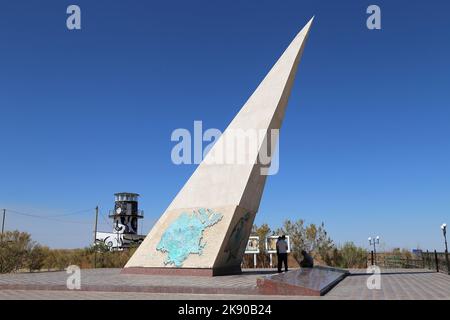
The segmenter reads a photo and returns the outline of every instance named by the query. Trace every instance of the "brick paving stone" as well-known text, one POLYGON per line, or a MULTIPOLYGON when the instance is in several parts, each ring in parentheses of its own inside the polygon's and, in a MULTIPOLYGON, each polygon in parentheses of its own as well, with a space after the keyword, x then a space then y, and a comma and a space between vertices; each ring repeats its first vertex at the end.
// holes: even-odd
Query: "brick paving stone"
MULTIPOLYGON (((81 289, 89 291, 101 291, 173 293, 208 293, 237 294, 257 294, 256 282, 257 278, 270 274, 276 273, 276 270, 262 270, 256 269, 246 270, 240 275, 236 275, 216 277, 184 276, 143 275, 133 274, 120 274, 121 269, 81 269, 81 289)), ((64 271, 58 272, 44 272, 9 274, 0 275, 0 289, 27 290, 37 289, 42 290, 63 290, 67 289, 66 282, 69 275, 64 271)))
POLYGON ((210 294, 179 294, 128 292, 124 293, 118 292, 105 292, 83 291, 63 291, 59 290, 55 291, 47 290, 0 290, 0 300, 278 300, 299 300, 297 299, 312 300, 319 298, 317 297, 278 296, 262 295, 244 295, 210 294))
POLYGON ((366 285, 366 281, 370 275, 366 275, 364 270, 352 269, 350 275, 342 281, 323 298, 354 299, 387 299, 389 300, 396 299, 432 300, 437 299, 450 299, 450 276, 440 273, 433 272, 429 270, 421 269, 387 269, 381 270, 381 290, 369 290, 366 285))
MULTIPOLYGON (((81 271, 81 285, 83 290, 73 291, 65 290, 66 282, 68 275, 64 272, 51 272, 8 274, 0 275, 0 299, 171 299, 317 299, 317 297, 285 296, 274 296, 256 295, 256 278, 276 271, 258 270, 247 270, 241 275, 214 277, 128 275, 121 275, 119 269, 89 269, 81 271), (149 287, 153 287, 155 291, 145 292, 149 287), (124 288, 128 288, 128 292, 122 292, 124 288), (35 290, 44 288, 47 290, 35 290)), ((340 282, 324 296, 318 299, 414 299, 450 299, 450 276, 423 269, 382 269, 380 290, 368 290, 366 283, 369 276, 364 269, 350 269, 350 275, 340 282)))

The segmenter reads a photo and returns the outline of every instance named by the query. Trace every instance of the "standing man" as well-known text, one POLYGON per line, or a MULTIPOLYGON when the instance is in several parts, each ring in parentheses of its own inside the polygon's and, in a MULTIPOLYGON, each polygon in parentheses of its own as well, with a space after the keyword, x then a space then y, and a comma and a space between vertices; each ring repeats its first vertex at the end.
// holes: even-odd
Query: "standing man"
POLYGON ((278 273, 281 273, 282 263, 284 263, 285 271, 286 272, 288 271, 287 256, 288 245, 287 244, 285 235, 284 235, 280 237, 279 237, 277 242, 276 245, 277 252, 278 268, 278 273))

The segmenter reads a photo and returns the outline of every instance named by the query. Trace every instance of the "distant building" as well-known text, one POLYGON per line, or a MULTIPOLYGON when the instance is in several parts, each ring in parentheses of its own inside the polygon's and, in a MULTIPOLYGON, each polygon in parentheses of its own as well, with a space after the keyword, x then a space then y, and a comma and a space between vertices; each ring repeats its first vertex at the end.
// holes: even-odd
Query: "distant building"
POLYGON ((112 250, 122 250, 141 243, 144 239, 146 235, 138 235, 138 220, 144 217, 144 212, 138 209, 138 202, 139 194, 123 192, 115 194, 115 201, 114 210, 110 210, 109 217, 113 219, 113 228, 112 232, 97 232, 96 237, 96 243, 103 243, 112 250))

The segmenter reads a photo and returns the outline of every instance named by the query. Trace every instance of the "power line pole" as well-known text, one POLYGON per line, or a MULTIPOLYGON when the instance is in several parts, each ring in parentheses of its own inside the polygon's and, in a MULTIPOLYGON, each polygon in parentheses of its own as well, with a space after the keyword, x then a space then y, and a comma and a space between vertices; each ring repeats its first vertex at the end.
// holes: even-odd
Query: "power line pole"
POLYGON ((97 205, 95 209, 96 213, 95 219, 94 236, 94 268, 96 268, 97 253, 96 242, 97 225, 98 223, 98 213, 99 209, 97 205))
MULTIPOLYGON (((2 226, 0 240, 0 248, 2 248, 3 244, 4 226, 5 221, 6 209, 3 209, 3 213, 2 226)), ((3 272, 3 257, 0 257, 0 272, 3 272)))
POLYGON ((3 209, 3 214, 1 234, 1 238, 3 239, 4 229, 5 219, 6 213, 6 209, 3 209))

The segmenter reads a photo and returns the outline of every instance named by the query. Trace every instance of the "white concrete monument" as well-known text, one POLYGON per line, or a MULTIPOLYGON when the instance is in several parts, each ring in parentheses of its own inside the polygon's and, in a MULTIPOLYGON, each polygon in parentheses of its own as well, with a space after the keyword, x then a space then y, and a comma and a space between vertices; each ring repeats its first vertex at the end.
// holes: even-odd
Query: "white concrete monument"
POLYGON ((258 210, 272 154, 275 138, 271 133, 280 129, 297 69, 313 19, 311 19, 295 38, 205 157, 202 162, 154 226, 143 242, 125 266, 122 273, 213 275, 239 273, 242 259, 256 214, 258 210), (270 161, 262 160, 261 154, 268 155, 270 161), (252 133, 256 133, 257 139, 252 139, 252 133), (246 138, 242 139, 243 132, 246 138))

